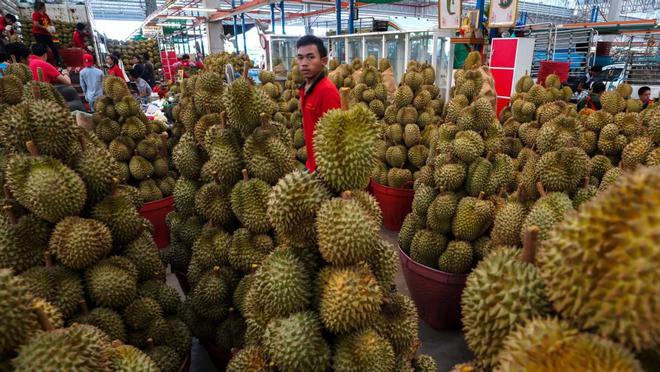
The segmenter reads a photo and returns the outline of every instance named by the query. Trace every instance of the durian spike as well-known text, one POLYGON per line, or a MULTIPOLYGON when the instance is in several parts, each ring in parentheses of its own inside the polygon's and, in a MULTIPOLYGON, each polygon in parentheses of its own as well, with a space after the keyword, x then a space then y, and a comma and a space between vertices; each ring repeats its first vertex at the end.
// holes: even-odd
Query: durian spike
POLYGON ((242 169, 243 180, 246 181, 250 180, 249 179, 249 177, 247 169, 242 169))
POLYGON ((111 195, 115 197, 118 191, 118 187, 120 183, 120 181, 117 177, 113 177, 112 180, 110 196, 111 195))
POLYGON ((220 124, 219 124, 222 129, 226 128, 227 114, 225 111, 222 111, 220 114, 220 124))
POLYGON ((534 225, 528 228, 524 236, 523 243, 523 249, 521 259, 521 261, 534 265, 535 263, 535 258, 538 240, 539 231, 540 231, 539 227, 534 225))
POLYGON ((81 311, 83 314, 84 315, 88 315, 89 313, 89 309, 85 300, 86 299, 81 299, 79 302, 81 311))
POLYGON ((45 252, 44 255, 44 262, 46 267, 52 267, 53 265, 52 256, 50 252, 45 252))
POLYGON ((38 320, 39 323, 43 331, 50 332, 56 329, 53 326, 50 322, 47 315, 43 309, 38 307, 37 307, 33 309, 37 316, 38 320))
POLYGON ((114 348, 117 348, 124 345, 124 343, 120 340, 115 340, 111 342, 111 346, 114 348))
MULTIPOLYGON (((38 79, 39 82, 43 82, 44 80, 43 72, 41 68, 39 67, 37 67, 37 71, 38 79)), ((38 99, 42 98, 40 97, 37 98, 36 96, 34 97, 38 99)))
POLYGON ((154 341, 151 337, 147 339, 147 347, 149 351, 152 351, 154 348, 154 341))
POLYGON ((246 60, 244 63, 242 74, 243 79, 248 77, 249 68, 249 64, 246 60))
POLYGON ((261 127, 264 128, 268 126, 269 124, 269 115, 263 112, 260 115, 261 127))
POLYGON ((219 175, 218 171, 216 171, 212 172, 212 174, 213 178, 216 183, 216 184, 220 185, 221 183, 219 176, 219 175))
POLYGON ((26 143, 26 147, 31 156, 37 156, 39 155, 39 151, 37 146, 36 145, 33 141, 27 141, 26 143))
POLYGON ((17 224, 17 219, 12 210, 12 206, 7 204, 6 204, 2 207, 5 215, 9 221, 12 226, 17 224))
POLYGON ((485 159, 489 161, 490 161, 490 160, 492 156, 492 151, 489 151, 486 156, 485 159))
POLYGON ((349 190, 342 192, 341 197, 345 200, 352 199, 352 192, 349 190))
POLYGON ((547 194, 542 182, 540 181, 536 183, 536 186, 537 190, 542 197, 547 195, 547 194))
POLYGON ((349 105, 350 99, 349 95, 351 90, 349 89, 351 88, 344 87, 340 88, 339 92, 341 101, 341 108, 344 112, 345 111, 349 110, 349 105))

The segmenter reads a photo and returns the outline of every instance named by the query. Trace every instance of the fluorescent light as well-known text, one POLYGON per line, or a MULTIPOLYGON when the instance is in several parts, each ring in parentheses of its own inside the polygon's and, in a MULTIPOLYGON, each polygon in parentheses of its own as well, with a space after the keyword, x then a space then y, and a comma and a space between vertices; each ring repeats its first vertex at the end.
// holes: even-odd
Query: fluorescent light
POLYGON ((189 11, 208 12, 215 12, 219 10, 220 9, 212 8, 203 8, 187 7, 183 7, 182 10, 189 11))
POLYGON ((165 27, 181 27, 182 25, 183 24, 175 23, 157 23, 156 26, 165 27))
POLYGON ((182 16, 170 15, 165 17, 166 19, 181 20, 194 20, 198 18, 194 16, 182 16))

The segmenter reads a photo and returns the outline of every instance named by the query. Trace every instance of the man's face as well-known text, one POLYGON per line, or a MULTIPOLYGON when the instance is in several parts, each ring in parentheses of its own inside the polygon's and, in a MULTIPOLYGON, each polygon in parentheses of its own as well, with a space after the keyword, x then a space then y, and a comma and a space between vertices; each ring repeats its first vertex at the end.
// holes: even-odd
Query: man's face
POLYGON ((321 59, 317 46, 312 44, 300 47, 297 51, 297 63, 304 78, 311 79, 317 76, 324 68, 328 61, 327 56, 321 59))
POLYGON ((641 94, 639 98, 644 103, 648 102, 650 99, 651 92, 650 90, 646 90, 645 92, 641 94))

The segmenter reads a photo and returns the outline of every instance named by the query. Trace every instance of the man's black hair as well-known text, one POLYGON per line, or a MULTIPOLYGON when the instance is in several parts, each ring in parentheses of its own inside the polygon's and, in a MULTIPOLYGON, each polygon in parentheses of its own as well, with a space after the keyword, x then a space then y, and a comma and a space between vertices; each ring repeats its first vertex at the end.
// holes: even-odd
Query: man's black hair
POLYGON ((133 58, 137 59, 138 61, 138 63, 142 61, 142 59, 140 55, 139 54, 135 54, 134 56, 133 54, 133 58))
POLYGON ((46 5, 44 1, 35 1, 34 6, 34 10, 39 10, 46 7, 44 6, 46 5))
POLYGON ((36 43, 31 46, 31 53, 34 55, 38 56, 42 56, 48 52, 48 49, 46 45, 41 43, 36 43))
POLYGON ((140 76, 139 72, 134 69, 132 69, 129 71, 129 75, 133 78, 137 79, 139 76, 140 78, 140 76))
POLYGON ((119 57, 113 53, 108 55, 112 60, 114 64, 118 64, 119 60, 119 57))
POLYGON ((143 57, 144 62, 145 61, 149 61, 150 59, 149 53, 147 52, 145 52, 142 57, 143 57))
POLYGON ((328 53, 327 49, 321 39, 313 35, 306 35, 297 40, 296 49, 306 46, 311 45, 315 45, 318 51, 321 58, 327 57, 328 53))
POLYGON ((24 43, 20 42, 13 42, 15 43, 10 43, 5 46, 7 52, 9 57, 14 56, 17 62, 21 60, 21 59, 25 59, 29 58, 30 50, 24 43))
POLYGON ((652 89, 648 86, 643 86, 638 89, 638 96, 640 97, 646 92, 651 90, 652 89))
POLYGON ((16 23, 17 21, 17 19, 15 15, 11 14, 7 14, 3 17, 10 23, 16 23))
POLYGON ((182 60, 189 60, 190 58, 191 57, 187 54, 183 54, 181 57, 182 60))
POLYGON ((591 67, 591 71, 594 72, 598 73, 602 72, 602 66, 598 65, 591 67))
POLYGON ((5 62, 9 60, 9 55, 7 51, 1 45, 0 48, 0 63, 5 62))
POLYGON ((76 24, 76 29, 79 31, 85 30, 86 26, 84 23, 80 22, 76 24))
POLYGON ((593 84, 592 89, 592 93, 599 94, 597 93, 601 93, 605 91, 605 84, 601 82, 597 82, 593 84))

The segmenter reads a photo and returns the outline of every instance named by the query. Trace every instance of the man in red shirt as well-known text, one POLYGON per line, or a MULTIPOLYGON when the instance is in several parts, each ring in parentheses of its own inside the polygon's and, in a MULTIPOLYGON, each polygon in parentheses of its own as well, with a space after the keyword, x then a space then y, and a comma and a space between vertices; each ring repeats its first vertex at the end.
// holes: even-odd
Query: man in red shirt
POLYGON ((297 41, 297 64, 306 82, 301 85, 299 92, 300 100, 300 106, 303 118, 303 127, 307 153, 306 169, 310 172, 314 172, 316 168, 313 139, 316 124, 327 111, 340 108, 341 104, 339 93, 334 83, 325 76, 324 69, 328 62, 327 50, 320 38, 312 35, 305 35, 297 41))
POLYGON ((31 49, 32 53, 29 58, 29 66, 32 72, 34 81, 39 81, 38 69, 41 69, 44 82, 52 84, 71 85, 70 77, 66 74, 62 74, 52 65, 46 61, 47 57, 47 47, 43 44, 34 44, 31 49))
POLYGON ((77 23, 76 26, 76 31, 74 31, 73 36, 72 45, 74 48, 78 48, 85 49, 87 45, 86 44, 86 38, 90 36, 89 35, 85 30, 86 26, 84 23, 77 23))
POLYGON ((58 47, 54 41, 54 37, 55 29, 46 11, 46 6, 44 1, 36 1, 34 7, 34 11, 32 14, 33 25, 32 30, 33 37, 36 43, 43 44, 50 48, 57 64, 61 65, 62 63, 58 47))

